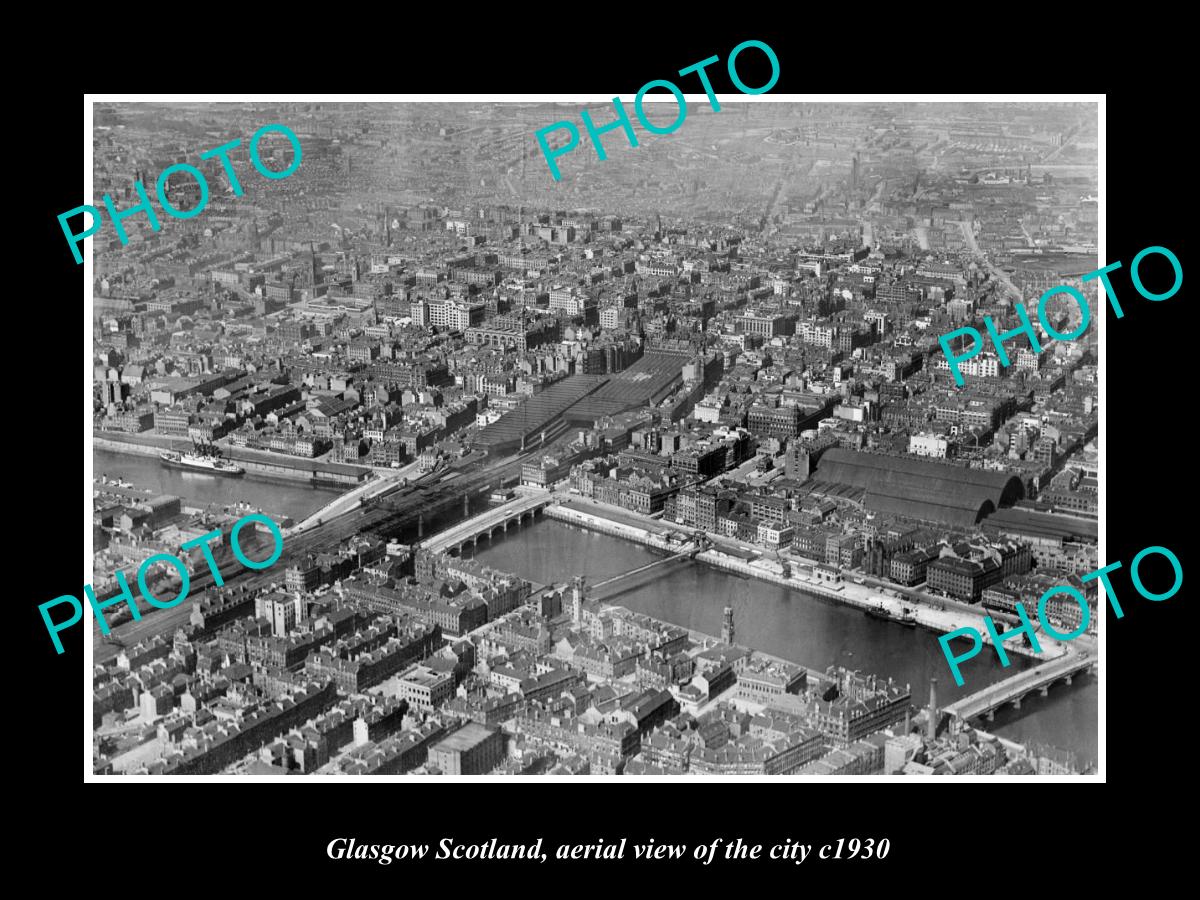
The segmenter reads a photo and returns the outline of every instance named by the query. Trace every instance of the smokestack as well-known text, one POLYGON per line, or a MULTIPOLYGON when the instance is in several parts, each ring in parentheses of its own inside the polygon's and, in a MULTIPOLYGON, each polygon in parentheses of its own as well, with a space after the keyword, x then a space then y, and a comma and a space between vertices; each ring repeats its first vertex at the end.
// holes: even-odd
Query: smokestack
POLYGON ((927 731, 927 738, 932 741, 936 738, 938 719, 937 696, 937 677, 931 677, 930 684, 929 707, 929 713, 927 731))
POLYGON ((572 594, 572 601, 573 623, 577 628, 582 625, 583 618, 582 614, 583 610, 585 585, 585 579, 583 575, 575 575, 572 594))

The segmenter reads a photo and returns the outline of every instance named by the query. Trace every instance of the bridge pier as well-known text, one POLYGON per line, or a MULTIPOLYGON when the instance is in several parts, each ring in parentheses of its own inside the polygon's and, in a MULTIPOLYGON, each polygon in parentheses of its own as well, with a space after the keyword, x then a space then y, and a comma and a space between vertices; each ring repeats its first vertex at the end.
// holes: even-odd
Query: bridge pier
POLYGON ((1040 689, 1040 697, 1048 697, 1048 686, 1042 686, 1040 689))
POLYGON ((1021 707, 1022 696, 1018 696, 1012 699, 1012 704, 1014 709, 1019 710, 1021 707))
POLYGON ((1073 675, 1069 674, 1065 676, 1065 683, 1070 686, 1073 682, 1073 675))
POLYGON ((989 709, 986 714, 986 718, 988 722, 994 722, 995 716, 995 709, 989 709))

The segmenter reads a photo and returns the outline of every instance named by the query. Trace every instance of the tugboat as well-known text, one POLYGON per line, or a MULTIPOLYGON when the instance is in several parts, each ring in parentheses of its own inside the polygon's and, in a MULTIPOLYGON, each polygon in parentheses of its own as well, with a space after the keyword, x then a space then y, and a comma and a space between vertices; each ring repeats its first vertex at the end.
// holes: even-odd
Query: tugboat
POLYGON ((865 612, 868 618, 884 621, 892 621, 892 617, 888 614, 884 605, 884 601, 880 600, 877 606, 868 607, 865 612))
POLYGON ((160 454, 160 459, 168 466, 207 473, 207 474, 231 477, 241 477, 245 470, 231 461, 221 457, 220 449, 212 444, 195 444, 195 450, 191 452, 166 451, 160 454))
POLYGON ((906 605, 903 608, 901 616, 897 621, 902 625, 909 628, 914 628, 918 625, 915 610, 906 605))

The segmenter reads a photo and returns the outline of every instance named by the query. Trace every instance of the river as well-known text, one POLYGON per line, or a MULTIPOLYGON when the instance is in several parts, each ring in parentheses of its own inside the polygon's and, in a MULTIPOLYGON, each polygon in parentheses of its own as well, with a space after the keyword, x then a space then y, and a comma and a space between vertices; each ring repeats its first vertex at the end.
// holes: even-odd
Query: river
MULTIPOLYGON (((1013 670, 1001 668, 994 655, 985 651, 963 666, 964 687, 956 687, 934 632, 871 619, 860 611, 792 589, 723 572, 694 560, 667 564, 604 590, 600 598, 703 633, 720 635, 724 606, 734 607, 736 642, 817 669, 837 664, 911 685, 915 703, 927 703, 930 677, 937 677, 939 705, 1000 679, 1013 670)), ((534 524, 496 535, 491 544, 482 541, 476 557, 490 565, 540 583, 565 582, 574 574, 585 574, 591 584, 642 565, 664 555, 650 548, 555 521, 538 519, 534 524)), ((251 475, 233 480, 165 467, 156 458, 95 450, 93 475, 120 476, 136 485, 179 496, 192 505, 229 504, 242 500, 269 513, 290 516, 298 521, 336 497, 339 491, 305 484, 260 480, 251 475)), ((1023 699, 1020 712, 1006 706, 986 728, 1014 741, 1044 743, 1075 753, 1081 764, 1096 760, 1098 752, 1098 683, 1095 675, 1077 676, 1073 686, 1054 685, 1045 699, 1035 695, 1023 699)), ((459 507, 431 520, 425 536, 463 517, 459 507)), ((469 505, 472 514, 488 505, 480 497, 469 505)), ((1032 665, 1026 658, 1014 657, 1013 667, 1032 665)), ((416 533, 399 537, 415 541, 416 533)))
MULTIPOLYGON (((819 670, 836 664, 910 685, 915 703, 927 704, 931 677, 936 677, 939 706, 1034 663, 1014 656, 1013 668, 1003 669, 992 653, 982 653, 963 667, 964 686, 956 686, 934 632, 868 618, 863 612, 793 589, 724 572, 697 561, 681 559, 601 590, 599 598, 696 631, 719 636, 724 606, 733 606, 736 642, 819 670)), ((652 549, 553 520, 538 520, 533 524, 495 536, 491 544, 482 541, 475 555, 480 561, 539 583, 566 582, 575 574, 585 574, 590 584, 638 567, 665 555, 652 549)), ((1035 695, 1025 698, 1019 711, 1005 706, 991 723, 980 723, 988 730, 1014 741, 1046 744, 1075 753, 1081 765, 1098 759, 1098 682, 1094 675, 1076 677, 1073 685, 1055 684, 1045 698, 1035 695)))
POLYGON ((277 517, 288 516, 299 521, 343 493, 335 488, 323 488, 304 483, 261 479, 252 474, 237 478, 222 477, 164 466, 156 457, 121 453, 96 448, 93 453, 93 478, 105 474, 111 478, 120 477, 138 486, 181 497, 186 505, 203 507, 211 503, 221 507, 242 501, 277 517))

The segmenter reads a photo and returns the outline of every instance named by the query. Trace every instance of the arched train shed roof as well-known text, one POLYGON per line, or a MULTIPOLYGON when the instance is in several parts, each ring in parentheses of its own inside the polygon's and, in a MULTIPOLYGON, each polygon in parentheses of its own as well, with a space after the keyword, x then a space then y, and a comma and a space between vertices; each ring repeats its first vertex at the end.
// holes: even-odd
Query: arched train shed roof
POLYGON ((816 477, 822 481, 841 483, 865 489, 865 506, 878 512, 964 526, 975 524, 1003 505, 1010 505, 1024 496, 1023 486, 1019 478, 1009 473, 992 472, 913 457, 893 456, 832 448, 823 453, 817 466, 816 477))

